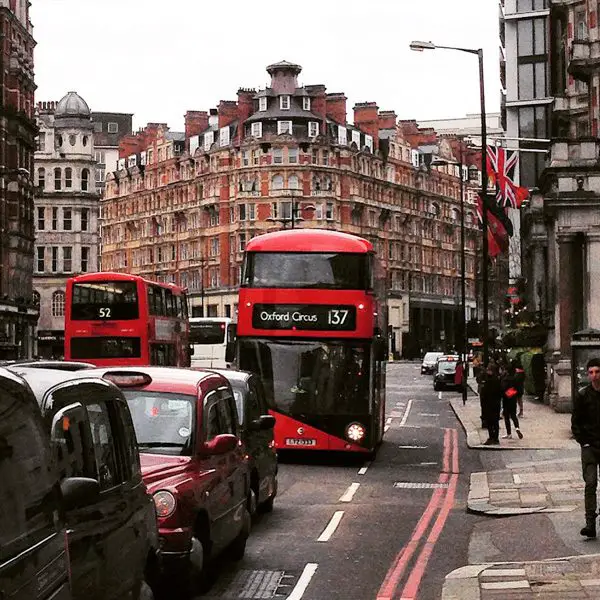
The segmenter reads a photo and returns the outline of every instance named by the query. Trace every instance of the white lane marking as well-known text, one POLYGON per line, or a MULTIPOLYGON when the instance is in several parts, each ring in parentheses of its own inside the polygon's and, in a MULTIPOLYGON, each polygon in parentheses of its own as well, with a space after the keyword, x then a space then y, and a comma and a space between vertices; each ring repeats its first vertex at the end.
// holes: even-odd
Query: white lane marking
POLYGON ((386 423, 387 425, 391 424, 392 420, 392 417, 390 417, 386 419, 386 423))
POLYGON ((298 581, 291 594, 288 598, 288 600, 301 600, 311 580, 318 568, 318 564, 314 563, 307 563, 298 581))
POLYGON ((386 433, 390 428, 389 424, 388 426, 387 424, 384 428, 384 433, 386 433))
POLYGON ((438 417, 441 416, 437 413, 419 413, 419 416, 428 417, 438 417))
POLYGON ((438 394, 438 399, 441 400, 442 400, 442 394, 441 390, 438 394))
POLYGON ((367 471, 371 464, 370 462, 366 464, 366 465, 359 469, 358 474, 359 475, 365 475, 367 471))
POLYGON ((401 427, 405 425, 409 415, 412 405, 413 401, 411 398, 408 402, 404 415, 401 420, 400 425, 401 427))
POLYGON ((352 483, 345 492, 339 499, 340 502, 350 502, 353 498, 356 492, 360 486, 360 483, 352 483))
POLYGON ((428 448, 428 446, 420 445, 401 445, 397 447, 401 449, 424 449, 428 448))
POLYGON ((336 511, 332 517, 330 521, 322 533, 317 540, 319 542, 327 542, 332 536, 339 524, 344 514, 344 511, 336 511))

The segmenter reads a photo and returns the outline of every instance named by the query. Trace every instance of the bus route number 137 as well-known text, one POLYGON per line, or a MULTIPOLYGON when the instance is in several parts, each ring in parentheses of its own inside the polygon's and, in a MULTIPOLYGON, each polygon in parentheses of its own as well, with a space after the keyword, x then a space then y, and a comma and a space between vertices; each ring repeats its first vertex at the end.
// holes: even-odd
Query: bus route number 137
POLYGON ((332 309, 328 311, 328 325, 340 326, 345 324, 348 317, 349 311, 342 309, 332 309))
POLYGON ((110 319, 111 317, 111 308, 105 307, 107 308, 99 308, 98 311, 98 315, 100 319, 110 319))

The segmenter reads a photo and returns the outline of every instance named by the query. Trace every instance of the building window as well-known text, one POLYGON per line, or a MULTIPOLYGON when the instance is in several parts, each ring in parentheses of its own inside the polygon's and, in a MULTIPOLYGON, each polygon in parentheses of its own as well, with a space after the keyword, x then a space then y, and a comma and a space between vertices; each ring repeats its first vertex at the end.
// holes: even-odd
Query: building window
POLYGON ((63 272, 68 273, 72 272, 72 247, 67 246, 63 248, 63 272))
POLYGON ((89 264, 90 248, 88 247, 82 246, 81 249, 81 271, 86 273, 89 269, 89 264))
POLYGON ((267 109, 267 98, 265 97, 260 97, 259 100, 259 106, 258 110, 261 111, 266 111, 267 109))
POLYGON ((46 133, 44 132, 40 132, 37 139, 37 150, 43 152, 45 151, 46 133))
POLYGON ((280 109, 283 110, 289 110, 290 108, 290 96, 288 95, 284 95, 280 96, 280 109))
POLYGON ((84 147, 87 147, 88 142, 88 138, 89 139, 87 135, 84 135, 82 138, 82 143, 84 147))
POLYGON ((89 183, 89 171, 88 169, 84 169, 82 170, 81 181, 81 190, 84 191, 88 191, 89 183))
POLYGON ((311 101, 310 97, 305 97, 307 96, 303 97, 303 110, 310 111, 311 107, 311 101))
POLYGON ((243 252, 245 248, 246 242, 246 233, 240 233, 239 236, 238 248, 238 252, 243 252))
POLYGON ((60 168, 55 168, 54 171, 54 187, 56 191, 60 191, 62 188, 62 172, 60 168))
POLYGON ((103 151, 96 151, 95 154, 95 158, 96 162, 100 164, 105 165, 105 152, 103 151))
POLYGON ((262 137, 262 122, 251 123, 251 136, 254 137, 258 138, 262 137))
POLYGON ((273 148, 272 152, 273 162, 275 164, 282 164, 283 162, 283 150, 280 148, 273 148))
POLYGON ((43 231, 45 228, 45 207, 38 207, 37 210, 37 227, 38 231, 43 231))
POLYGON ((95 181, 98 183, 104 183, 105 179, 105 169, 97 166, 95 172, 95 181))
POLYGON ((290 175, 288 178, 288 189, 298 190, 300 189, 299 180, 297 176, 295 175, 290 175))
POLYGON ((284 180, 282 175, 274 175, 272 179, 272 190, 279 190, 283 189, 283 186, 284 180))
POLYGON ((254 203, 250 203, 249 205, 248 203, 248 216, 249 220, 255 220, 256 218, 256 206, 254 203))
POLYGON ((69 135, 69 142, 71 146, 75 146, 76 144, 76 137, 74 134, 70 134, 72 135, 69 135))
POLYGON ((64 317, 65 311, 65 293, 62 291, 55 291, 52 295, 52 317, 64 317))
POLYGON ((219 243, 219 238, 217 237, 213 237, 210 241, 210 256, 214 257, 219 255, 220 248, 219 243))
POLYGON ((329 153, 327 150, 323 150, 322 155, 322 164, 326 166, 330 165, 329 164, 329 153))
POLYGON ((88 231, 89 225, 89 209, 85 208, 81 208, 81 230, 84 231, 88 231))
POLYGON ((63 209, 63 230, 66 231, 71 231, 72 229, 72 210, 70 209, 63 209))
POLYGON ((220 147, 224 147, 229 145, 230 141, 230 130, 228 126, 220 129, 219 134, 219 143, 220 147))
POLYGON ((326 205, 326 211, 325 218, 328 220, 333 220, 334 218, 334 206, 332 202, 327 202, 326 205))
POLYGON ((38 246, 37 249, 37 255, 36 268, 37 272, 42 273, 45 271, 45 247, 43 246, 38 246))
POLYGON ((51 271, 54 272, 54 273, 58 271, 58 247, 52 247, 52 252, 51 271))
POLYGON ((116 134, 119 130, 118 123, 113 122, 109 122, 108 125, 108 133, 116 134))
POLYGON ((65 169, 65 189, 69 189, 72 188, 72 168, 69 167, 65 169))
POLYGON ((317 137, 319 134, 319 123, 314 121, 308 123, 308 136, 312 138, 313 137, 317 137))
POLYGON ((52 208, 52 230, 57 232, 58 228, 58 208, 54 207, 56 208, 52 208))
POLYGON ((277 124, 277 131, 279 135, 284 134, 292 134, 292 121, 278 121, 277 124))
POLYGON ((45 177, 46 175, 45 168, 41 167, 38 170, 38 186, 42 191, 45 187, 45 177))
POLYGON ((242 204, 238 205, 238 220, 241 221, 245 221, 246 219, 246 206, 245 204, 242 204))
POLYGON ((242 153, 242 166, 249 166, 249 153, 247 150, 243 150, 242 153))
POLYGON ((291 164, 297 164, 298 162, 298 149, 296 148, 288 148, 288 162, 291 164))

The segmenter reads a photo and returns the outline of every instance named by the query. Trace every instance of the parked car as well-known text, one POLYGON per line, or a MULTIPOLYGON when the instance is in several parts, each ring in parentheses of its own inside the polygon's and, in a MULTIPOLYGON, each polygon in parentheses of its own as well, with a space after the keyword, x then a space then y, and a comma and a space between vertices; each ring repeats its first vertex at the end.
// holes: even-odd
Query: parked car
POLYGON ((5 367, 11 370, 17 369, 24 367, 47 369, 54 369, 66 371, 75 371, 95 368, 95 365, 86 362, 43 359, 5 361, 5 367))
POLYGON ((64 509, 69 532, 69 554, 71 558, 71 580, 73 597, 78 600, 119 600, 126 598, 145 600, 153 598, 152 587, 160 567, 159 542, 154 503, 143 482, 133 423, 125 398, 116 386, 93 375, 91 369, 74 372, 26 367, 13 367, 28 382, 36 397, 55 452, 63 488, 68 491, 64 509))
POLYGON ((166 583, 171 591, 176 584, 185 596, 204 588, 212 576, 211 562, 226 549, 234 560, 243 558, 250 529, 251 494, 249 463, 241 441, 233 392, 226 378, 216 372, 164 367, 126 367, 122 368, 99 368, 94 372, 120 386, 127 399, 132 415, 140 449, 144 480, 156 503, 166 583))
MULTIPOLYGON (((44 427, 37 402, 27 383, 13 373, 0 368, 0 597, 4 600, 68 600, 72 598, 69 585, 68 558, 65 527, 61 517, 61 495, 58 474, 50 446, 50 439, 44 427)), ((77 480, 65 480, 65 501, 74 502, 69 492, 78 495, 81 490, 75 491, 77 480)))
POLYGON ((456 368, 459 360, 459 356, 447 355, 439 358, 437 362, 437 369, 434 376, 433 381, 434 390, 439 390, 447 388, 452 388, 454 389, 458 387, 455 383, 456 368))
POLYGON ((427 352, 424 356, 421 367, 421 374, 431 374, 435 372, 437 361, 437 359, 443 355, 443 352, 427 352))
POLYGON ((271 512, 277 492, 277 478, 278 464, 273 432, 276 418, 268 414, 268 407, 262 382, 258 376, 247 372, 230 369, 216 370, 229 381, 233 390, 237 411, 241 438, 249 455, 251 476, 251 487, 253 499, 252 509, 255 505, 260 512, 271 512))

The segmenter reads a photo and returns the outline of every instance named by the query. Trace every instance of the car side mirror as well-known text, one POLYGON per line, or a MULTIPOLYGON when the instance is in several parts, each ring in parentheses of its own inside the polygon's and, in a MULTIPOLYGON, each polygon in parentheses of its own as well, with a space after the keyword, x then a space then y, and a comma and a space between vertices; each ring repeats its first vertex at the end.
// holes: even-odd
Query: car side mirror
POLYGON ((206 443, 204 447, 206 452, 210 455, 220 455, 234 450, 238 444, 238 439, 235 435, 229 434, 222 434, 215 436, 211 441, 206 443))
POLYGON ((60 484, 63 500, 63 508, 67 511, 91 505, 98 501, 100 494, 100 487, 99 482, 95 479, 84 477, 71 477, 63 480, 60 484))
POLYGON ((195 350, 193 346, 189 346, 189 355, 192 356, 194 355, 195 351, 195 350))
POLYGON ((262 415, 250 423, 250 429, 256 431, 273 429, 277 420, 271 415, 262 415))

